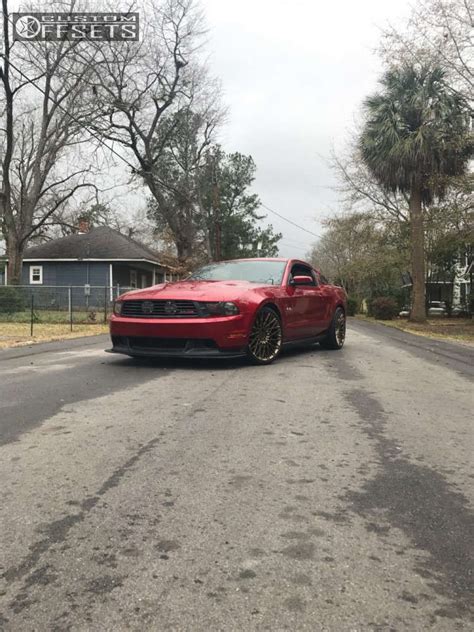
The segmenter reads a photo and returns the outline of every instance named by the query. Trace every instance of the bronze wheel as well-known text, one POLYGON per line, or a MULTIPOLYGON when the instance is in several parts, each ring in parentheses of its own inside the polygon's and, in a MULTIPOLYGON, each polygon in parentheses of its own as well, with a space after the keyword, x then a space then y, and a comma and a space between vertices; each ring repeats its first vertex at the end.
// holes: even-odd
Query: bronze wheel
POLYGON ((344 345, 346 334, 346 318, 344 310, 339 306, 335 311, 331 325, 324 339, 319 343, 323 348, 337 350, 341 349, 344 345))
POLYGON ((249 337, 248 354, 252 361, 258 364, 267 364, 275 360, 281 351, 283 335, 280 319, 274 310, 265 306, 257 315, 249 337))
POLYGON ((335 338, 339 348, 343 346, 345 340, 346 328, 346 321, 344 313, 340 309, 336 315, 335 324, 335 338))

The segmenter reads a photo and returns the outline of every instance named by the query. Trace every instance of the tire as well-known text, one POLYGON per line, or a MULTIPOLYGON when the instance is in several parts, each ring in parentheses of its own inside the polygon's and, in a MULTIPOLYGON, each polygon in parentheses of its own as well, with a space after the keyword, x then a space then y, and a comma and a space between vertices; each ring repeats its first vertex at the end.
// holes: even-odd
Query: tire
POLYGON ((257 314, 250 333, 247 349, 247 355, 250 361, 255 364, 262 365, 270 364, 278 357, 281 351, 283 339, 283 334, 281 322, 277 313, 269 307, 263 307, 257 314))
POLYGON ((334 350, 340 350, 344 345, 346 329, 346 318, 344 310, 340 307, 338 307, 335 312, 329 329, 325 338, 320 343, 322 348, 334 350))

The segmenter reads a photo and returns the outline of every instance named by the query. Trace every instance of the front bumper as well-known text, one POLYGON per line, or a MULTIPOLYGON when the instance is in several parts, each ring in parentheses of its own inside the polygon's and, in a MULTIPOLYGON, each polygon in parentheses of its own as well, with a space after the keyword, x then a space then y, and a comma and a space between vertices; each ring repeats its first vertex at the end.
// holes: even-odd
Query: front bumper
POLYGON ((208 347, 195 345, 195 341, 187 340, 185 345, 181 348, 161 347, 158 342, 156 346, 145 346, 141 343, 141 339, 137 338, 133 341, 126 339, 117 345, 113 340, 113 347, 110 349, 106 349, 106 352, 142 357, 164 357, 168 358, 172 357, 189 358, 230 358, 241 357, 245 355, 245 349, 223 350, 216 347, 208 347))
POLYGON ((243 355, 248 342, 249 319, 244 313, 235 316, 206 318, 182 318, 158 319, 130 318, 113 315, 110 321, 110 332, 113 346, 110 352, 136 356, 165 357, 233 357, 243 355))

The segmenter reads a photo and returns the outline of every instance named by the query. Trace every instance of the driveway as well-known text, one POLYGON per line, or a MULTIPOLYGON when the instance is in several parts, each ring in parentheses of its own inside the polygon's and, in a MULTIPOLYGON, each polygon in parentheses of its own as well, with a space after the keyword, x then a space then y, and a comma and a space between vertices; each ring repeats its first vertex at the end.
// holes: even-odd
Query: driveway
POLYGON ((401 630, 471 630, 473 625, 473 453, 473 351, 460 345, 433 342, 379 326, 352 321, 344 351, 293 351, 269 367, 247 366, 244 362, 198 363, 138 361, 105 353, 106 337, 13 350, 0 354, 0 479, 2 483, 0 554, 0 630, 91 630, 326 630, 330 631, 401 630))

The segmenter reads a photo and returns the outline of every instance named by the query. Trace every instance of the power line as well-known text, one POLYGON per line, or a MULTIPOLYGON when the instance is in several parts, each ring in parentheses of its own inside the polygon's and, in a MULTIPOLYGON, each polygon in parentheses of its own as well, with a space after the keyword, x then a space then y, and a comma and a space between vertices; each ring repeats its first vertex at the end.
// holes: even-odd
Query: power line
POLYGON ((261 206, 270 212, 274 214, 283 220, 297 228, 319 239, 321 237, 320 236, 306 228, 289 219, 262 203, 261 202, 261 206))
POLYGON ((289 238, 285 235, 283 235, 283 240, 284 238, 285 242, 296 247, 300 247, 302 246, 302 242, 301 240, 291 239, 289 238))
POLYGON ((289 243, 284 241, 281 241, 276 244, 279 246, 281 246, 280 245, 292 250, 297 250, 305 253, 309 250, 301 247, 295 246, 289 243))

